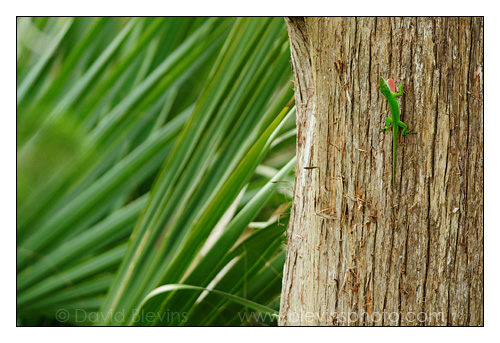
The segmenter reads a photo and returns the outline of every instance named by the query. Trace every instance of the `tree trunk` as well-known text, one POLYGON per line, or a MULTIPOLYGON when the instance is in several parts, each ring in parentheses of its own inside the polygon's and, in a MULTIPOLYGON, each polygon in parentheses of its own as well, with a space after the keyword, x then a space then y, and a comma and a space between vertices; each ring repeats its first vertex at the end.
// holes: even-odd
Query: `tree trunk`
POLYGON ((288 229, 288 248, 283 280, 279 325, 483 325, 483 18, 442 18, 287 18, 293 69, 297 110, 297 160, 294 201, 288 229), (392 183, 392 130, 380 132, 390 114, 387 101, 377 87, 380 76, 403 84, 404 95, 398 99, 401 109, 401 120, 418 133, 398 136, 394 187, 392 183))

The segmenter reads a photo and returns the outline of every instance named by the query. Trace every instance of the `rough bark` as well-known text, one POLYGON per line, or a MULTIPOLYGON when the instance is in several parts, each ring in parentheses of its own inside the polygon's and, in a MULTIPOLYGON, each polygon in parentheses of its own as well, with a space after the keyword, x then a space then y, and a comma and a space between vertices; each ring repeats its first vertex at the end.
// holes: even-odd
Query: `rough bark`
POLYGON ((297 161, 294 201, 287 233, 288 243, 280 311, 280 325, 483 325, 483 18, 286 18, 289 34, 297 110, 297 161), (379 75, 403 83, 404 96, 399 98, 402 120, 418 133, 398 137, 395 186, 392 186, 392 135, 390 131, 380 132, 384 125, 384 118, 390 116, 387 102, 378 89, 379 75))

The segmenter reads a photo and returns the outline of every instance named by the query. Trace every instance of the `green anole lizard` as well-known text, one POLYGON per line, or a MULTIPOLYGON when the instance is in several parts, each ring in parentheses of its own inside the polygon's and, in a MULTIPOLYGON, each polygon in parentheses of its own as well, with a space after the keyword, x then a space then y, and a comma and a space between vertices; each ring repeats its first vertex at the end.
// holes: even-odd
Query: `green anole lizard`
POLYGON ((414 133, 413 131, 409 130, 407 125, 400 120, 400 108, 396 98, 403 95, 402 84, 400 84, 400 92, 396 94, 395 83, 393 79, 386 80, 382 77, 380 77, 379 82, 379 87, 382 93, 387 99, 389 103, 390 111, 393 118, 385 118, 386 125, 383 130, 389 129, 389 123, 393 124, 392 125, 393 131, 393 157, 392 180, 393 186, 395 182, 395 168, 396 162, 397 140, 398 132, 400 127, 404 128, 402 134, 406 135, 409 133, 414 133))

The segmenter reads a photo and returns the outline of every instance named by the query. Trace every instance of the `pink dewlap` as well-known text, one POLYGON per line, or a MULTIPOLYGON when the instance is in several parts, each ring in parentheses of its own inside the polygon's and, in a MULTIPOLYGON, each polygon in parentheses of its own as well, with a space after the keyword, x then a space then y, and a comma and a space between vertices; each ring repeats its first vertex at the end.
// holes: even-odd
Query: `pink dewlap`
POLYGON ((391 91, 391 92, 395 93, 396 91, 395 87, 395 83, 393 79, 388 79, 387 82, 391 91))

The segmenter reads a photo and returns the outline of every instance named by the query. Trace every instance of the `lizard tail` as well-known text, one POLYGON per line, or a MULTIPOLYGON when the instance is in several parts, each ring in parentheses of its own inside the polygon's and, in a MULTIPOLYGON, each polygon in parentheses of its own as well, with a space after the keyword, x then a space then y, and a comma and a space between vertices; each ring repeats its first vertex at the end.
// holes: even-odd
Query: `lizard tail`
POLYGON ((396 128, 394 131, 393 129, 393 157, 392 176, 392 181, 394 187, 395 181, 395 169, 396 161, 397 143, 397 136, 398 132, 396 128))

